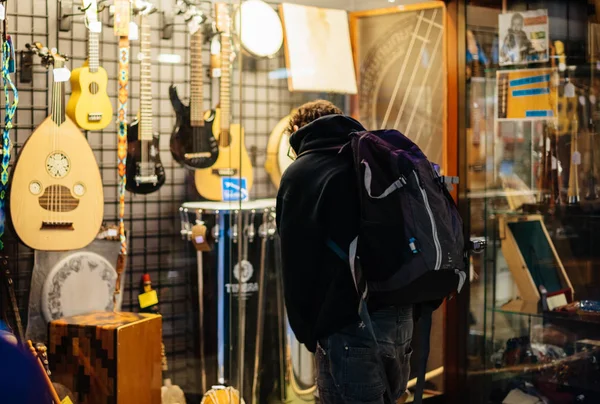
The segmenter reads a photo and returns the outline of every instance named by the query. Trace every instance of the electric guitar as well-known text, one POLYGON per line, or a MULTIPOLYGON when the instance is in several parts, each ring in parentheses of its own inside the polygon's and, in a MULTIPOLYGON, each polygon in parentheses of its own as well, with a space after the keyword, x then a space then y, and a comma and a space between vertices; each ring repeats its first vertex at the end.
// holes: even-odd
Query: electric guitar
POLYGON ((154 132, 152 121, 152 90, 151 67, 151 30, 147 18, 149 12, 145 11, 140 14, 140 38, 141 42, 140 49, 141 71, 140 96, 140 107, 137 119, 128 128, 128 153, 126 163, 126 187, 128 191, 138 194, 148 194, 156 191, 165 183, 165 172, 160 159, 158 134, 154 132))
POLYGON ((230 100, 231 58, 231 41, 228 5, 219 2, 216 6, 217 14, 217 27, 221 34, 221 69, 220 92, 220 108, 216 109, 213 124, 213 131, 217 130, 219 145, 219 154, 217 160, 210 168, 200 169, 195 172, 195 182, 196 188, 200 195, 208 200, 230 200, 247 199, 253 183, 253 168, 244 143, 244 135, 243 130, 239 124, 230 124, 231 105, 230 100))
POLYGON ((207 168, 212 166, 218 158, 219 150, 217 142, 213 133, 213 127, 214 113, 208 114, 206 124, 204 118, 202 109, 203 97, 203 75, 202 52, 203 36, 200 24, 201 16, 194 16, 189 29, 196 28, 196 32, 191 32, 191 93, 189 106, 184 105, 179 98, 175 86, 170 86, 170 97, 177 119, 170 141, 170 148, 174 159, 186 168, 193 169, 207 168))
POLYGON ((64 82, 69 79, 69 72, 65 65, 65 57, 55 52, 50 52, 37 43, 35 49, 42 57, 42 62, 46 67, 53 66, 54 81, 53 85, 51 115, 45 119, 31 135, 23 146, 13 171, 10 199, 10 210, 13 225, 17 234, 24 243, 35 250, 58 251, 78 249, 84 247, 94 240, 102 223, 104 208, 104 199, 102 181, 93 151, 85 138, 71 119, 65 115, 64 90, 64 82))
POLYGON ((113 117, 113 108, 107 92, 108 76, 106 70, 99 65, 99 37, 102 25, 98 18, 96 0, 83 0, 83 7, 86 11, 86 16, 88 31, 88 59, 82 67, 73 70, 71 77, 72 94, 67 105, 67 115, 80 127, 86 130, 101 130, 108 126, 113 117))

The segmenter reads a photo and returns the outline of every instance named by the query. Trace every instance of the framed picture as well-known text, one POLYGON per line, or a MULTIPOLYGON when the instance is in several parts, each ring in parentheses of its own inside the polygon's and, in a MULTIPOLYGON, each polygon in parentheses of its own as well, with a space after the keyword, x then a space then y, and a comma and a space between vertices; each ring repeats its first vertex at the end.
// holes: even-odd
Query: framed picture
POLYGON ((547 11, 546 9, 499 14, 499 63, 501 66, 516 65, 524 65, 530 63, 536 63, 547 62, 549 59, 549 28, 547 11))
POLYGON ((555 84, 557 71, 552 68, 541 68, 539 69, 528 69, 497 71, 497 112, 496 117, 498 121, 509 120, 544 120, 558 118, 558 90, 555 84))
POLYGON ((353 101, 352 114, 369 129, 397 129, 416 143, 430 160, 438 163, 445 168, 447 161, 446 117, 447 113, 446 28, 446 11, 443 1, 430 1, 424 3, 350 13, 350 22, 355 64, 359 82, 358 95, 353 101))
POLYGON ((288 70, 288 86, 290 91, 321 92, 352 94, 357 94, 357 87, 351 47, 347 11, 341 10, 320 8, 284 3, 280 5, 281 18, 284 24, 286 65, 288 70))

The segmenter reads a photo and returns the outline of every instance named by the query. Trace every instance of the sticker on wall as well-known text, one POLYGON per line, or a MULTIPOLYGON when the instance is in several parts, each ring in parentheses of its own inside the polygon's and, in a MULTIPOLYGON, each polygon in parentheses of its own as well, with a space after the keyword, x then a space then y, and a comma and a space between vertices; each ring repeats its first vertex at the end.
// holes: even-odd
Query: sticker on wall
POLYGON ((247 187, 247 178, 222 177, 222 200, 227 202, 238 201, 247 201, 249 197, 249 193, 247 187))
POLYGON ((557 88, 552 81, 554 69, 550 68, 502 71, 497 71, 497 120, 532 120, 557 118, 557 101, 558 95, 557 88))
POLYGON ((547 10, 537 10, 500 14, 499 17, 499 36, 500 40, 499 59, 499 64, 502 66, 547 62, 549 59, 549 39, 548 35, 549 31, 548 16, 547 10))

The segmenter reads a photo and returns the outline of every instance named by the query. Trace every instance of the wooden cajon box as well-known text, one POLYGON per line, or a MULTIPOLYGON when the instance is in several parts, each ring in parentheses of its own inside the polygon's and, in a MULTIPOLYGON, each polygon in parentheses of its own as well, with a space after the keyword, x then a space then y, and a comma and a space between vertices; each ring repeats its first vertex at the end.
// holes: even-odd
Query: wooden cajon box
POLYGON ((53 381, 63 384, 71 390, 80 404, 160 404, 162 379, 161 356, 162 316, 153 314, 117 312, 94 312, 87 314, 64 318, 50 322, 49 328, 49 358, 53 381))
POLYGON ((565 304, 574 300, 574 290, 566 271, 550 237, 541 215, 510 215, 506 216, 499 216, 499 231, 502 252, 518 289, 519 294, 518 298, 502 306, 503 310, 523 312, 534 314, 539 313, 541 297, 539 286, 543 286, 556 297, 564 296, 565 304))

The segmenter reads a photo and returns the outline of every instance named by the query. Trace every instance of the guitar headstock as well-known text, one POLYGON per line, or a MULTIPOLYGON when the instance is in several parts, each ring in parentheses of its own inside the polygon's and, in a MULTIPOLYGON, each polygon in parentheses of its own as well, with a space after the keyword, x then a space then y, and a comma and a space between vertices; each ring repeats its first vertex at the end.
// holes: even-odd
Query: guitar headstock
POLYGON ((97 24, 99 22, 98 17, 98 6, 96 0, 82 0, 82 6, 81 11, 85 12, 85 18, 86 26, 92 31, 94 28, 94 24, 97 24))
POLYGON ((26 44, 26 48, 30 51, 40 56, 42 65, 48 69, 52 65, 55 69, 64 67, 66 62, 70 59, 66 54, 62 54, 58 52, 56 48, 50 49, 39 42, 35 42, 32 44, 26 44))
POLYGON ((220 2, 222 3, 216 3, 215 7, 216 9, 216 26, 218 31, 220 32, 221 36, 228 37, 230 36, 230 23, 231 25, 230 17, 229 8, 228 4, 220 2))

